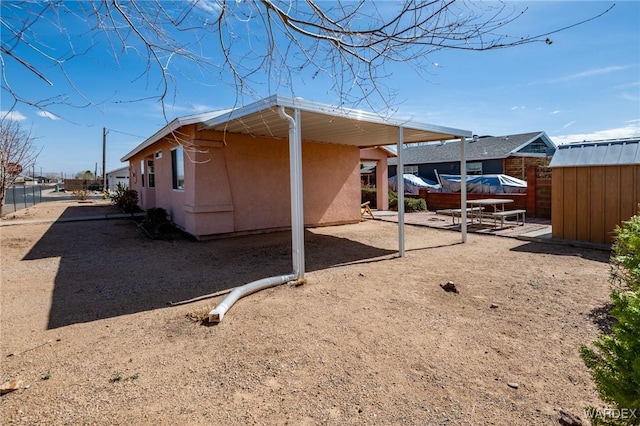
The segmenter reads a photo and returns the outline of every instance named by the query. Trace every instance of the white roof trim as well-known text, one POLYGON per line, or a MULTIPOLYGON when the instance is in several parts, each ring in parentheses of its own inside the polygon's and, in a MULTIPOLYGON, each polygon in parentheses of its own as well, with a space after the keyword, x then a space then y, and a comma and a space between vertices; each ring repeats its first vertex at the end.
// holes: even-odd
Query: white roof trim
MULTIPOLYGON (((528 155, 517 155, 519 150, 523 149, 525 147, 530 144, 538 138, 542 138, 545 142, 546 145, 557 149, 557 145, 547 136, 545 132, 541 132, 529 140, 511 151, 507 156, 511 155, 518 156, 530 156, 528 155)), ((528 154, 533 154, 531 153, 525 153, 528 154)), ((544 154, 541 156, 545 156, 544 154)))
POLYGON ((398 128, 404 128, 404 138, 406 143, 467 137, 473 136, 471 131, 399 119, 386 118, 372 112, 338 107, 304 100, 300 98, 294 98, 274 95, 242 107, 176 118, 124 156, 121 161, 126 162, 133 156, 185 125, 199 124, 198 129, 211 129, 224 132, 249 134, 286 139, 288 135, 288 123, 279 116, 276 108, 281 106, 290 109, 298 109, 301 113, 303 139, 314 142, 342 144, 363 147, 393 145, 397 143, 398 128))
POLYGON ((192 124, 200 123, 218 115, 228 113, 231 109, 225 109, 212 112, 202 113, 176 118, 163 127, 150 137, 137 146, 131 151, 121 158, 120 162, 126 162, 133 156, 157 142, 166 136, 172 133, 181 127, 192 124))

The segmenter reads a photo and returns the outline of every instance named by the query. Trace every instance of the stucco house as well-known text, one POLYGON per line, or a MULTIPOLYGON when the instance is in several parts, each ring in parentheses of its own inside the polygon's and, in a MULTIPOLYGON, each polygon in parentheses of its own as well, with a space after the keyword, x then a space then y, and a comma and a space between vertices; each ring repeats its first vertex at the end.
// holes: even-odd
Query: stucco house
MULTIPOLYGON (((526 170, 528 166, 548 165, 557 147, 544 131, 535 132, 495 137, 491 136, 474 137, 467 140, 465 148, 468 175, 481 174, 506 174, 526 181, 526 170)), ((431 143, 405 147, 404 173, 414 174, 435 181, 437 180, 434 170, 441 174, 460 174, 460 153, 459 144, 455 142, 444 142, 442 143, 431 143)), ((396 176, 396 159, 389 159, 389 177, 396 176)))
POLYGON ((121 161, 129 163, 129 187, 139 192, 140 206, 144 209, 159 207, 166 209, 172 221, 183 230, 201 239, 215 235, 259 232, 289 228, 299 220, 305 227, 360 222, 360 172, 361 148, 401 143, 469 136, 467 131, 400 121, 396 123, 370 112, 344 109, 302 100, 275 95, 244 107, 176 118, 124 156, 121 161), (293 198, 294 188, 299 186, 304 198, 302 204, 293 198), (302 218, 295 218, 298 211, 303 212, 302 218))

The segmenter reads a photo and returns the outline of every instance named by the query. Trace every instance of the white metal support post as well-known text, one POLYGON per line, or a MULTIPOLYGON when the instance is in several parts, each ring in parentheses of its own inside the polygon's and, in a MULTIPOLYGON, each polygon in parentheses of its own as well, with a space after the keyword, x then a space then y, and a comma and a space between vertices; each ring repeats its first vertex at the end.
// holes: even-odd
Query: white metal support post
POLYGON ((293 123, 290 123, 289 145, 290 167, 291 215, 292 237, 292 254, 293 272, 299 279, 304 278, 305 268, 304 241, 303 185, 302 170, 302 145, 300 115, 300 110, 296 108, 293 112, 293 123))
POLYGON ((404 129, 401 125, 398 129, 397 154, 397 168, 396 172, 397 182, 397 191, 398 203, 397 207, 398 211, 398 227, 399 239, 398 243, 399 247, 399 256, 404 258, 405 254, 404 211, 404 161, 403 157, 404 137, 404 129))
POLYGON ((467 238, 467 196, 466 173, 465 143, 466 138, 461 136, 460 141, 460 153, 461 187, 461 226, 462 242, 466 244, 467 238))

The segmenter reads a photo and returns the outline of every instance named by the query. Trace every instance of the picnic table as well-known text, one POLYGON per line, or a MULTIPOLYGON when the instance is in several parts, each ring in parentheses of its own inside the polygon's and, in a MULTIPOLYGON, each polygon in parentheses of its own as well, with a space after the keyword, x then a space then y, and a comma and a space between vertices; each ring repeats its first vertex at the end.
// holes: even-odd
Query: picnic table
MULTIPOLYGON (((509 210, 505 210, 505 204, 513 203, 515 201, 511 199, 488 198, 484 199, 467 200, 467 205, 472 208, 477 207, 482 207, 485 209, 477 212, 480 225, 482 222, 482 217, 486 216, 494 219, 494 226, 497 227, 497 220, 500 219, 500 229, 504 228, 504 221, 506 217, 515 217, 517 225, 521 216, 523 226, 525 222, 525 216, 526 210, 519 209, 509 210)), ((473 215, 474 211, 471 212, 473 215)))

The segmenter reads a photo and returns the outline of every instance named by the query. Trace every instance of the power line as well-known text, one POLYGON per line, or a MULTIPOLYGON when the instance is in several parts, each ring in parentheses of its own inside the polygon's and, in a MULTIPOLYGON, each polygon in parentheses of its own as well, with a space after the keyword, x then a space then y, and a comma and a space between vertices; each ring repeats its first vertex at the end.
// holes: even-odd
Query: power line
POLYGON ((119 133, 125 135, 134 137, 142 139, 146 139, 146 137, 132 134, 125 132, 109 128, 108 127, 108 131, 111 132, 119 133))

